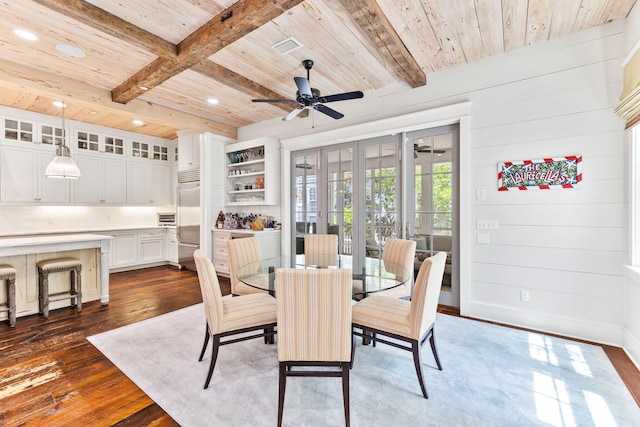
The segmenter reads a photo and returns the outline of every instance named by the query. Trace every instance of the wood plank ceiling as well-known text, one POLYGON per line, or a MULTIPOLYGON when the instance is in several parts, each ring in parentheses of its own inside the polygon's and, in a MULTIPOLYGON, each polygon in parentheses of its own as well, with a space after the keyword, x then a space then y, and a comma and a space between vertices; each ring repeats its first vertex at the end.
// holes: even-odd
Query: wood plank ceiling
POLYGON ((239 127, 283 116, 296 105, 286 104, 251 103, 252 98, 295 98, 294 76, 306 76, 301 60, 312 59, 315 63, 311 76, 312 86, 321 90, 323 95, 359 90, 365 92, 365 99, 344 102, 366 102, 366 92, 389 87, 417 87, 428 84, 428 74, 626 17, 637 0, 220 0, 216 1, 194 0, 24 0, 2 2, 0 35, 0 104, 52 115, 60 115, 52 101, 65 99, 67 118, 174 140, 177 130, 207 131, 234 138, 239 127), (272 46, 292 36, 302 47, 282 55, 272 46), (80 48, 86 56, 80 58, 61 53, 56 47, 61 44, 80 48), (26 41, 13 34, 15 29, 26 29, 39 36, 37 41, 26 41), (145 122, 141 127, 131 123, 134 118, 145 122), (206 99, 215 98, 220 102, 213 106, 206 99))

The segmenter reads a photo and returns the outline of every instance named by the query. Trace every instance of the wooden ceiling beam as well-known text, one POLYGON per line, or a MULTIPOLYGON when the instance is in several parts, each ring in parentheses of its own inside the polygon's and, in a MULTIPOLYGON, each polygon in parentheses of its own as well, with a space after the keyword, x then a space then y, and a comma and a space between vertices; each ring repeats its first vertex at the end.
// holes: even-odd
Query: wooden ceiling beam
POLYGON ((110 91, 44 71, 34 69, 24 65, 0 59, 0 87, 28 92, 63 100, 69 103, 76 103, 122 116, 141 119, 148 122, 189 130, 199 133, 208 132, 235 139, 237 135, 237 129, 233 126, 185 113, 169 108, 153 104, 140 100, 135 100, 125 105, 111 101, 110 91))
POLYGON ((178 44, 178 56, 174 59, 158 58, 134 74, 112 91, 112 98, 115 102, 126 103, 145 93, 143 87, 151 89, 183 71, 199 63, 210 56, 302 2, 304 0, 240 0, 217 15, 178 44))
POLYGON ((419 87, 426 84, 426 76, 424 72, 408 50, 382 10, 375 0, 338 0, 348 12, 363 32, 372 42, 384 59, 384 65, 393 74, 400 77, 413 88, 419 87))
MULTIPOLYGON (((255 98, 278 99, 290 99, 273 91, 235 72, 213 62, 209 60, 205 60, 191 67, 191 70, 209 78, 213 79, 225 85, 255 98)), ((289 104, 272 103, 272 105, 279 108, 288 113, 293 107, 289 104)))
POLYGON ((32 0, 35 2, 59 13, 112 36, 125 41, 133 45, 141 47, 165 59, 173 59, 177 57, 178 50, 176 45, 157 36, 83 0, 32 0))

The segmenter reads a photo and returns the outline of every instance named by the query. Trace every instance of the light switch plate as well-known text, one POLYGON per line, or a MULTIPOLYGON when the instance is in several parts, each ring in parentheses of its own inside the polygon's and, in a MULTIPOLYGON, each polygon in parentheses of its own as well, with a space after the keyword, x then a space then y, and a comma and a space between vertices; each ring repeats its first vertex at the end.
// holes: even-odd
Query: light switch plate
POLYGON ((477 243, 480 244, 489 244, 490 242, 490 238, 489 234, 483 233, 477 233, 477 243))

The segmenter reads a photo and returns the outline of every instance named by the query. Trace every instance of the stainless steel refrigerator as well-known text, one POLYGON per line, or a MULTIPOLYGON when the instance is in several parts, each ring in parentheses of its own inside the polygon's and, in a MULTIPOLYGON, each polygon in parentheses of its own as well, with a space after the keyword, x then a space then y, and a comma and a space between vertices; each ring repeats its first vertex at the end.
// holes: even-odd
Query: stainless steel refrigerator
POLYGON ((178 173, 177 211, 178 262, 181 269, 185 269, 196 271, 193 255, 194 251, 200 247, 200 192, 199 169, 195 169, 178 173))

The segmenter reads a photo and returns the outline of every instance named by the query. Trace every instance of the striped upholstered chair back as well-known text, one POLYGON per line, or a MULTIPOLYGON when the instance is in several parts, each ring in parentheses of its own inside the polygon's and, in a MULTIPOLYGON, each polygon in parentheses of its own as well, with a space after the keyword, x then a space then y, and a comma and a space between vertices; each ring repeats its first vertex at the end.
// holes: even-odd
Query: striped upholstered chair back
POLYGON ((259 264, 262 259, 262 256, 258 238, 254 237, 246 237, 244 238, 232 239, 227 241, 227 246, 230 265, 230 270, 231 292, 235 295, 244 295, 254 293, 265 292, 242 283, 237 277, 237 273, 241 267, 254 263, 256 266, 256 271, 259 271, 260 266, 259 264))
POLYGON ((204 304, 205 314, 207 319, 207 323, 212 334, 219 333, 222 323, 223 307, 222 296, 216 272, 213 265, 200 249, 194 251, 194 257, 204 304))
POLYGON ((277 269, 275 281, 277 308, 279 383, 278 426, 282 425, 286 380, 287 376, 311 376, 342 377, 343 401, 346 423, 349 427, 349 373, 353 339, 351 326, 352 316, 351 312, 352 276, 350 269, 277 269), (322 366, 322 369, 312 369, 316 366, 322 366))
POLYGON ((407 298, 411 296, 413 282, 414 262, 416 247, 416 242, 412 240, 394 239, 387 239, 382 253, 382 258, 386 271, 396 275, 396 278, 405 282, 401 285, 391 289, 376 293, 377 296, 386 296, 396 298, 407 298))
POLYGON ((278 360, 283 361, 350 361, 351 353, 351 315, 352 277, 350 269, 293 269, 283 268, 276 270, 276 289, 278 332, 278 360))
POLYGON ((304 240, 305 265, 313 265, 325 267, 338 265, 338 236, 334 234, 306 234, 304 240))

